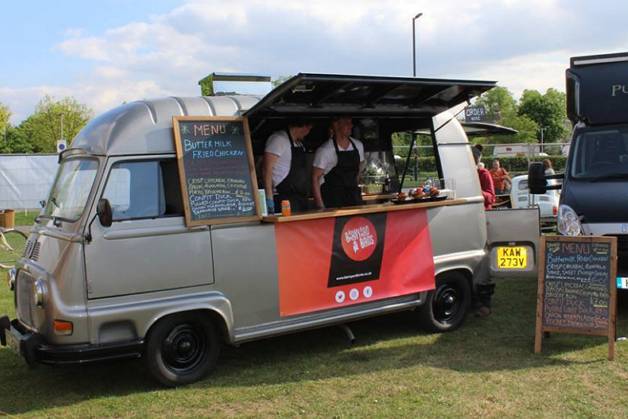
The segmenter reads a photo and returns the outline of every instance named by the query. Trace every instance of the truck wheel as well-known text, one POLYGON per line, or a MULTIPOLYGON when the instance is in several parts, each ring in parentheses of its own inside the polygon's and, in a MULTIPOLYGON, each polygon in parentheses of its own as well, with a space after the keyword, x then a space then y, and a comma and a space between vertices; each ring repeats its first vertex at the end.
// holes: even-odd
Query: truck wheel
POLYGON ((220 342, 212 322, 202 315, 189 313, 167 317, 159 321, 150 332, 147 340, 145 355, 148 368, 153 377, 162 384, 168 386, 175 386, 188 384, 199 380, 209 373, 216 365, 220 349, 220 342))
POLYGON ((462 325, 471 302, 471 292, 469 284, 465 276, 457 272, 451 272, 436 279, 436 288, 428 293, 425 303, 418 310, 418 315, 421 326, 427 331, 432 332, 442 332, 453 331, 462 325))

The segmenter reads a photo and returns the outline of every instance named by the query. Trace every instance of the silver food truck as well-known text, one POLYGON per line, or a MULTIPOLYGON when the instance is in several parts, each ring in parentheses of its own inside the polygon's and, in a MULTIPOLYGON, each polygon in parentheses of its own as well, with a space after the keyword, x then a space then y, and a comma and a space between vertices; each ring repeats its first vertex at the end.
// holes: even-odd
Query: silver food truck
MULTIPOLYGON (((436 332, 454 330, 464 321, 474 290, 490 276, 536 276, 536 245, 539 237, 537 209, 485 211, 476 168, 468 139, 456 116, 470 99, 495 86, 494 82, 344 75, 297 74, 264 97, 241 95, 146 100, 125 104, 90 121, 60 156, 60 167, 47 202, 33 227, 23 255, 9 275, 15 302, 16 318, 0 317, 0 341, 16 350, 28 363, 65 364, 143 357, 151 374, 164 385, 180 385, 201 379, 216 365, 222 344, 231 345, 324 326, 343 325, 354 320, 404 310, 413 311, 419 325, 436 332), (394 134, 430 130, 437 177, 445 180, 437 197, 404 201, 383 193, 364 197, 365 205, 281 215, 263 215, 257 189, 258 165, 267 137, 296 116, 313 120, 314 127, 306 139, 315 145, 328 138, 328 121, 339 114, 353 118, 355 137, 363 140, 367 162, 393 162, 392 141, 394 134)), ((393 189, 400 190, 395 164, 383 165, 394 180, 393 189)))

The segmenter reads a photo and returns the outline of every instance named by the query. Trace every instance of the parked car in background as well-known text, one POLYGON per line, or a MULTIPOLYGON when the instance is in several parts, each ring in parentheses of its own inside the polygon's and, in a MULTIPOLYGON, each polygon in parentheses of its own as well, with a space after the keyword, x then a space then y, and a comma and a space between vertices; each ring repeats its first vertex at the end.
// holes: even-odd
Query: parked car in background
POLYGON ((544 193, 539 195, 530 195, 528 185, 528 175, 519 175, 512 178, 512 185, 510 195, 511 204, 512 208, 527 208, 531 206, 539 206, 541 222, 546 224, 551 223, 555 223, 559 205, 560 193, 556 190, 549 190, 544 193))
POLYGON ((530 158, 535 157, 539 157, 543 158, 548 157, 548 154, 540 151, 541 146, 540 144, 524 143, 519 144, 509 144, 497 145, 494 147, 492 156, 493 158, 514 157, 526 157, 530 158))

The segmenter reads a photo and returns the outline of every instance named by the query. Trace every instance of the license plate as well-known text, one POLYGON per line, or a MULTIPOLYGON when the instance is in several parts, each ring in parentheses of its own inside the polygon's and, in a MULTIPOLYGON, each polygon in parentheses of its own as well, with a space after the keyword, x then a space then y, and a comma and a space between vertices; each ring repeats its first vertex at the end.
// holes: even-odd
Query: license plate
POLYGON ((618 277, 616 278, 617 288, 620 289, 628 289, 628 277, 618 277))
POLYGON ((497 267, 500 269, 525 269, 527 266, 527 248, 520 246, 510 246, 506 247, 497 247, 497 267))

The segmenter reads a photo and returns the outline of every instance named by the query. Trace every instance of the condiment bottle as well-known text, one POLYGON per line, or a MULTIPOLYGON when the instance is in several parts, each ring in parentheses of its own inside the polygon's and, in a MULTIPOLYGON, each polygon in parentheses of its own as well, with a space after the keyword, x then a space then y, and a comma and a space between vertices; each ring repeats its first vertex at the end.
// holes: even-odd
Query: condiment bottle
POLYGON ((291 214, 291 210, 290 201, 288 200, 282 200, 281 203, 281 210, 282 216, 290 216, 291 214))

